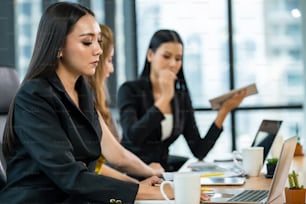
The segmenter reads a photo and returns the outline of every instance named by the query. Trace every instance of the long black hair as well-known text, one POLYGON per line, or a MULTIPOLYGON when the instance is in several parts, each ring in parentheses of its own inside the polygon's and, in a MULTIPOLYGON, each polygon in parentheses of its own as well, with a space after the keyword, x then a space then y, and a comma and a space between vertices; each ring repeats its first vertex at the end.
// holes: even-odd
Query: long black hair
POLYGON ((48 7, 45 12, 42 16, 39 25, 32 57, 30 63, 29 68, 24 80, 49 76, 51 72, 52 74, 58 65, 58 54, 61 49, 64 45, 67 36, 71 31, 73 27, 79 19, 83 16, 87 14, 94 16, 93 12, 87 8, 79 4, 75 3, 62 2, 58 2, 48 7))
MULTIPOLYGON (((179 43, 184 47, 183 41, 182 40, 179 34, 174 30, 164 29, 162 29, 155 32, 152 37, 149 44, 148 51, 150 48, 153 52, 157 52, 156 51, 162 44, 171 42, 175 42, 179 43)), ((182 63, 180 71, 177 74, 177 80, 175 85, 177 89, 181 90, 188 91, 187 86, 184 75, 183 68, 183 60, 182 58, 182 63)), ((149 78, 151 69, 151 65, 146 56, 144 66, 142 73, 140 74, 140 78, 149 78)))
MULTIPOLYGON (((71 32, 74 26, 79 19, 83 16, 87 14, 94 16, 93 12, 87 8, 79 4, 75 3, 62 2, 58 2, 53 4, 48 7, 41 17, 37 32, 36 40, 28 70, 24 79, 23 82, 36 78, 44 78, 49 76, 54 72, 58 65, 58 54, 63 47, 65 43, 67 35, 71 32)), ((14 99, 10 106, 6 123, 3 135, 3 151, 5 156, 8 156, 13 150, 14 137, 13 122, 13 115, 14 99)))

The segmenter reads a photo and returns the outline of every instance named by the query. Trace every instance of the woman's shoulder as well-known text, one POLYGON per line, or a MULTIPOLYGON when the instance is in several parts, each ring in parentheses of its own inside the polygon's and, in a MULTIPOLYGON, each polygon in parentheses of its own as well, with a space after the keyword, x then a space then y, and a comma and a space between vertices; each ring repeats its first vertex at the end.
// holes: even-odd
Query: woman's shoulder
POLYGON ((140 90, 148 88, 150 85, 149 81, 145 79, 141 78, 140 79, 132 80, 124 82, 120 87, 120 89, 125 89, 140 90))
POLYGON ((18 98, 31 97, 31 98, 38 97, 50 96, 53 91, 50 85, 46 79, 32 79, 22 83, 16 95, 17 100, 18 98))
POLYGON ((138 86, 136 85, 141 85, 149 83, 149 81, 147 79, 143 78, 137 78, 139 79, 131 80, 127 81, 123 83, 123 85, 127 85, 136 86, 134 85, 138 86))
POLYGON ((23 82, 21 86, 20 87, 20 91, 23 92, 35 93, 36 92, 43 92, 47 90, 50 86, 47 81, 48 80, 42 79, 33 79, 23 82))
POLYGON ((31 107, 37 107, 40 102, 41 104, 41 101, 50 101, 48 96, 52 95, 48 87, 50 87, 46 81, 47 80, 37 79, 30 79, 32 80, 25 81, 21 84, 19 89, 17 93, 16 94, 14 102, 15 104, 19 104, 21 106, 30 108, 31 107))

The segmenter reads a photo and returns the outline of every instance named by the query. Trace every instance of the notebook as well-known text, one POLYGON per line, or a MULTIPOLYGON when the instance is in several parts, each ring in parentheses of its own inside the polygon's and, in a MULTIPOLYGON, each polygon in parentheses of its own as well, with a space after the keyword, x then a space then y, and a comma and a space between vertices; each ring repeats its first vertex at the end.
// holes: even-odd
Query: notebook
MULTIPOLYGON (((224 169, 226 170, 223 170, 218 173, 207 173, 199 172, 201 180, 201 182, 200 180, 202 186, 208 185, 211 186, 222 186, 226 185, 230 186, 239 185, 244 185, 245 181, 246 178, 244 176, 240 176, 241 173, 236 173, 229 169, 224 169)), ((164 172, 163 174, 163 178, 166 180, 173 180, 173 175, 174 177, 175 172, 164 172)))
POLYGON ((232 191, 230 189, 226 189, 223 194, 222 190, 216 193, 212 196, 210 201, 206 201, 202 203, 229 203, 236 204, 234 203, 255 204, 259 204, 272 203, 276 200, 280 198, 282 195, 289 171, 294 154, 295 148, 297 141, 297 137, 295 136, 284 141, 278 163, 275 172, 271 185, 269 190, 238 190, 236 189, 232 191))
POLYGON ((255 83, 254 83, 252 84, 251 84, 241 88, 232 90, 222 95, 209 100, 210 104, 211 104, 211 108, 214 110, 218 110, 226 100, 227 100, 243 89, 246 89, 246 96, 248 96, 253 95, 258 93, 257 88, 255 83))
POLYGON ((245 183, 245 177, 239 177, 233 176, 235 177, 211 177, 201 178, 201 185, 204 186, 206 185, 211 186, 222 186, 226 185, 229 186, 244 185, 245 183))

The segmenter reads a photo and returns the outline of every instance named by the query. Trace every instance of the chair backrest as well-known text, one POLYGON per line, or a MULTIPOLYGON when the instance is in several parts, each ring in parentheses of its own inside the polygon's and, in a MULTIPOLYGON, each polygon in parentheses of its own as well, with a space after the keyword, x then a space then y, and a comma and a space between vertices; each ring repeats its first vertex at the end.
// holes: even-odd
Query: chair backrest
POLYGON ((6 163, 5 159, 3 155, 2 147, 3 135, 4 128, 6 121, 7 116, 9 109, 10 104, 17 91, 20 84, 19 78, 17 73, 15 69, 6 67, 0 67, 0 97, 1 95, 0 102, 0 188, 5 184, 6 180, 6 163))

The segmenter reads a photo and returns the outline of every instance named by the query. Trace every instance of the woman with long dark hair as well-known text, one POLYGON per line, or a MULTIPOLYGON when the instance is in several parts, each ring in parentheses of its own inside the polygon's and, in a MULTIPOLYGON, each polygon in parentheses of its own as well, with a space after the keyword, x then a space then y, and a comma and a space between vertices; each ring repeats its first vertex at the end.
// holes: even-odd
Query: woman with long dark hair
POLYGON ((121 137, 118 132, 116 122, 112 117, 108 104, 109 100, 108 98, 107 79, 114 71, 113 59, 114 53, 114 44, 115 44, 112 30, 107 25, 100 25, 101 30, 103 55, 100 56, 100 60, 98 66, 94 75, 89 77, 89 82, 93 89, 95 94, 95 105, 98 113, 101 118, 101 126, 108 126, 104 129, 109 129, 109 131, 105 131, 101 140, 103 156, 98 159, 95 171, 100 174, 128 181, 137 182, 139 181, 132 177, 138 177, 141 179, 149 177, 154 175, 160 177, 161 177, 164 170, 159 163, 152 163, 148 165, 141 161, 137 156, 126 149, 119 143, 121 137))
POLYGON ((120 87, 118 95, 118 103, 120 114, 120 120, 123 132, 122 144, 128 149, 134 153, 147 163, 158 162, 164 167, 166 171, 177 171, 188 158, 176 156, 169 156, 169 147, 180 135, 184 136, 191 151, 196 158, 202 160, 213 147, 222 132, 222 124, 228 113, 239 105, 242 101, 246 94, 246 89, 240 92, 224 103, 218 112, 216 118, 207 133, 205 137, 201 138, 195 119, 191 100, 187 84, 184 76, 183 61, 183 42, 177 31, 164 29, 156 31, 150 41, 145 61, 144 68, 138 80, 126 82, 120 87))
MULTIPOLYGON (((42 16, 38 29, 36 41, 28 71, 11 106, 4 134, 4 151, 7 163, 7 183, 0 193, 0 203, 120 203, 134 203, 134 199, 162 199, 159 189, 153 185, 162 181, 158 178, 153 177, 138 184, 125 182, 108 177, 99 175, 94 172, 96 161, 101 154, 101 138, 105 129, 100 125, 95 105, 95 96, 84 76, 92 76, 95 72, 102 50, 100 45, 101 41, 101 31, 92 11, 78 4, 61 2, 50 5, 42 16)), ((173 199, 173 193, 170 187, 168 192, 173 199)))

